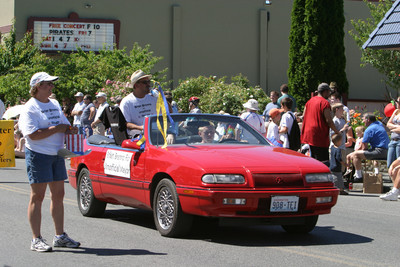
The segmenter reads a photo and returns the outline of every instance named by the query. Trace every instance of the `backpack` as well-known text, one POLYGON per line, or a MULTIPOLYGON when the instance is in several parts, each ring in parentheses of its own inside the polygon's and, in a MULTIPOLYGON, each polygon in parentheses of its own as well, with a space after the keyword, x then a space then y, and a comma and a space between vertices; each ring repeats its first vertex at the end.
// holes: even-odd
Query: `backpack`
POLYGON ((298 151, 299 150, 301 146, 300 133, 300 129, 297 121, 293 114, 289 113, 293 119, 293 122, 290 133, 288 133, 289 147, 289 149, 296 151, 298 151))

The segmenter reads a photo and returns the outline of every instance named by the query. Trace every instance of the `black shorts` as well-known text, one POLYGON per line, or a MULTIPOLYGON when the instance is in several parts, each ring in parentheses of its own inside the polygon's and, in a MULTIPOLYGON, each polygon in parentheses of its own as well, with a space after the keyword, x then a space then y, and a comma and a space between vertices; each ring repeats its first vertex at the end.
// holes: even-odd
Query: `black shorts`
POLYGON ((377 148, 366 150, 364 151, 364 155, 366 159, 371 160, 375 160, 373 159, 380 160, 386 160, 387 158, 388 149, 382 148, 377 147, 377 148))
POLYGON ((329 163, 329 148, 327 147, 321 147, 311 146, 310 144, 311 156, 311 157, 316 159, 322 162, 326 162, 327 160, 329 163))

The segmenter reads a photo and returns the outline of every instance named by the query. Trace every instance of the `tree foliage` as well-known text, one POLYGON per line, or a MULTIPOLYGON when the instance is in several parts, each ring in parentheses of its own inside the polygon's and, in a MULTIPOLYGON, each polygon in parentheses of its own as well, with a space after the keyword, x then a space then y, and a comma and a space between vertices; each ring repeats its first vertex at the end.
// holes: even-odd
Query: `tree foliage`
POLYGON ((384 17, 386 13, 392 6, 392 1, 389 0, 381 1, 378 4, 374 3, 370 3, 364 0, 370 11, 371 17, 364 20, 352 20, 351 22, 355 30, 348 31, 362 51, 361 61, 362 61, 361 67, 369 64, 375 68, 381 73, 385 75, 385 79, 384 82, 391 87, 398 90, 400 89, 400 67, 399 63, 400 55, 399 51, 368 49, 363 50, 362 45, 368 40, 369 36, 375 29, 378 24, 384 17))
MULTIPOLYGON (((79 91, 88 94, 94 95, 100 91, 107 92, 110 99, 115 96, 120 95, 124 96, 129 93, 123 87, 118 88, 107 86, 106 80, 127 82, 131 74, 137 69, 141 69, 147 73, 151 73, 156 63, 163 58, 154 56, 149 46, 142 48, 138 44, 134 44, 131 51, 127 52, 126 48, 120 49, 105 49, 101 50, 97 53, 93 52, 85 52, 81 49, 76 52, 70 53, 59 53, 56 55, 47 56, 40 51, 37 47, 32 44, 31 33, 26 33, 22 40, 16 41, 15 32, 13 28, 9 35, 4 38, 4 43, 0 45, 0 93, 5 97, 6 103, 13 105, 25 101, 30 98, 29 93, 29 81, 33 74, 40 71, 44 71, 60 77, 53 92, 60 101, 63 97, 73 98, 74 94, 79 91)), ((152 73, 153 77, 159 81, 164 82, 166 69, 152 73)))
MULTIPOLYGON (((120 49, 104 49, 98 52, 86 52, 80 49, 72 53, 59 53, 55 55, 45 55, 36 47, 32 43, 31 34, 26 34, 22 40, 16 41, 14 29, 1 45, 0 92, 4 94, 7 102, 12 105, 25 101, 30 98, 29 93, 29 81, 33 74, 41 70, 60 77, 53 91, 59 101, 65 97, 72 98, 77 91, 94 96, 99 91, 107 93, 109 103, 113 102, 116 96, 124 97, 131 92, 125 86, 134 70, 142 69, 146 73, 151 73, 154 80, 159 81, 165 90, 168 83, 165 76, 166 69, 159 71, 153 71, 154 67, 162 58, 154 56, 148 45, 143 48, 134 43, 132 50, 127 53, 126 48, 120 49)), ((270 100, 260 87, 251 87, 248 79, 242 75, 238 75, 231 78, 231 83, 226 82, 226 77, 221 78, 200 76, 186 79, 181 81, 179 86, 174 90, 174 97, 183 111, 188 112, 188 99, 192 96, 198 96, 201 100, 201 109, 206 113, 215 113, 222 110, 236 116, 244 109, 243 105, 248 99, 253 98, 259 101, 260 113, 270 100)))
POLYGON ((303 106, 310 97, 311 92, 315 91, 319 83, 324 82, 337 81, 340 93, 347 93, 348 89, 348 83, 345 71, 346 61, 344 51, 344 14, 343 0, 332 1, 330 0, 295 0, 293 4, 292 13, 292 21, 289 39, 290 42, 288 75, 290 92, 297 99, 299 106, 303 106))
POLYGON ((248 100, 252 98, 257 100, 259 103, 260 112, 262 112, 267 103, 270 101, 264 91, 259 87, 250 87, 248 79, 242 75, 238 75, 231 78, 231 83, 226 83, 226 77, 219 78, 213 77, 206 77, 202 76, 189 78, 185 80, 181 80, 179 85, 173 92, 173 96, 178 105, 183 112, 189 112, 188 105, 188 99, 193 96, 196 96, 200 98, 200 107, 203 113, 217 113, 222 110, 232 115, 239 115, 244 109, 243 104, 248 100))

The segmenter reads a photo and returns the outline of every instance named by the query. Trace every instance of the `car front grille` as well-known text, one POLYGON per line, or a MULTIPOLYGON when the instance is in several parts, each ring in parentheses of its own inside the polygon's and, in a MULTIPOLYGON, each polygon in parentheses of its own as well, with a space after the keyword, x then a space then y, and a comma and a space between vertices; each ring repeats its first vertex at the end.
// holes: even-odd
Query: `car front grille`
POLYGON ((256 174, 258 173, 254 174, 253 175, 254 185, 256 188, 265 187, 278 187, 282 188, 289 187, 304 187, 304 180, 302 175, 298 173, 270 173, 264 174, 266 173, 262 173, 256 174))

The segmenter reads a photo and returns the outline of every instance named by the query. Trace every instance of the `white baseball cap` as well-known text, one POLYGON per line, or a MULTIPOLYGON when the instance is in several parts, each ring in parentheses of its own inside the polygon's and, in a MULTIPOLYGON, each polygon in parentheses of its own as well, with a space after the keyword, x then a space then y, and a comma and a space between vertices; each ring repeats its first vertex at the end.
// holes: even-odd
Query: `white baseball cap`
POLYGON ((108 96, 104 93, 102 92, 98 92, 100 93, 97 93, 96 98, 98 97, 102 97, 106 98, 108 96))
POLYGON ((81 92, 78 92, 73 96, 78 97, 82 97, 85 95, 81 92))
POLYGON ((39 83, 45 81, 54 81, 59 79, 60 78, 56 76, 52 76, 45 72, 38 72, 33 75, 30 81, 30 86, 33 87, 39 83))

